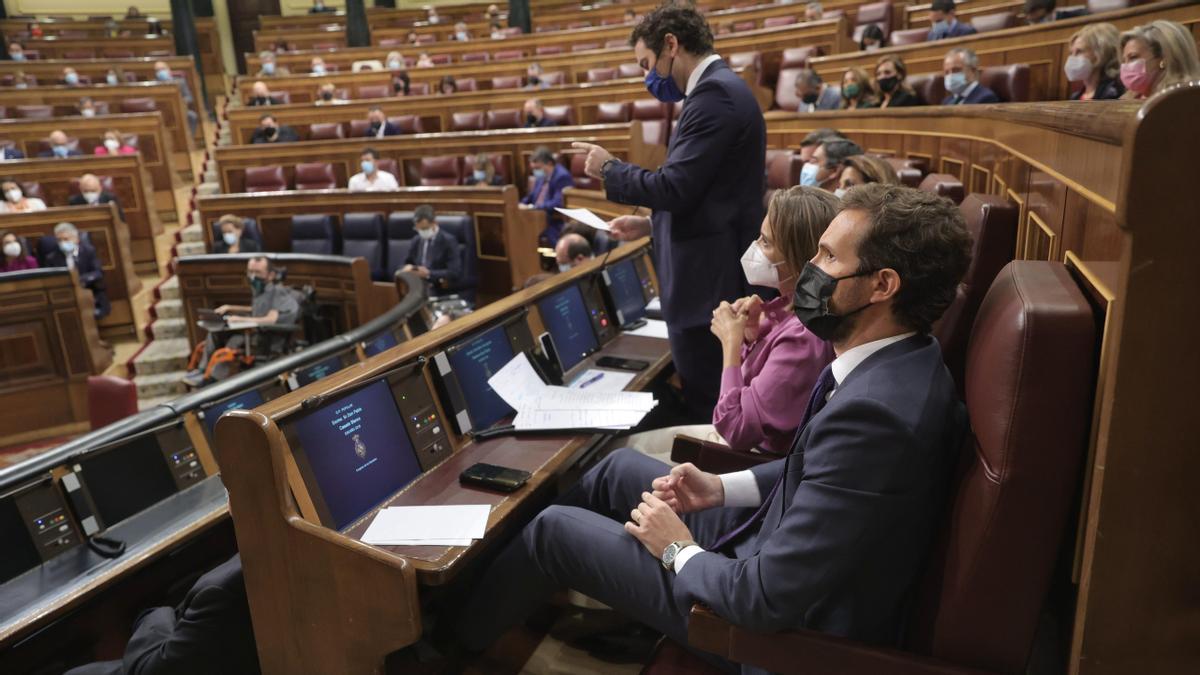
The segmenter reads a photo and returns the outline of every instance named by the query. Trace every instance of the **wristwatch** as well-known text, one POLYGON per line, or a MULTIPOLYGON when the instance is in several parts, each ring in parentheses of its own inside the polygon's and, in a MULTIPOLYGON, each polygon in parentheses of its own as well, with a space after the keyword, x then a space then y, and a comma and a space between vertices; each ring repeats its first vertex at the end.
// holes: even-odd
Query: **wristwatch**
POLYGON ((674 541, 666 547, 663 552, 661 558, 661 562, 664 568, 669 571, 673 571, 675 561, 680 551, 689 546, 698 545, 695 541, 689 540, 674 541))
POLYGON ((607 169, 611 164, 621 161, 614 157, 611 157, 603 163, 601 167, 600 174, 601 180, 605 180, 604 179, 607 169))

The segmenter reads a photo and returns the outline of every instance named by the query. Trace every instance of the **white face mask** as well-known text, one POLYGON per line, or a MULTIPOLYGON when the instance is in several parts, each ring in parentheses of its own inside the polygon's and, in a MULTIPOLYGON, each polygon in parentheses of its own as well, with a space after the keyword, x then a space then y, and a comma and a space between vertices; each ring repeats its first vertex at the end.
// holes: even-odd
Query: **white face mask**
POLYGON ((1085 82, 1093 70, 1093 63, 1085 56, 1081 54, 1069 56, 1064 65, 1064 71, 1068 80, 1072 82, 1085 82))
POLYGON ((761 249, 756 240, 749 247, 741 258, 741 262, 747 281, 752 285, 778 288, 780 284, 778 268, 785 262, 772 263, 761 249))
POLYGON ((420 238, 424 240, 429 240, 435 237, 437 231, 436 227, 429 227, 431 228, 419 229, 418 228, 417 233, 420 238))
POLYGON ((233 232, 226 232, 222 234, 222 238, 224 242, 228 246, 233 246, 238 242, 239 238, 237 234, 233 232))
POLYGON ((119 141, 112 139, 107 139, 104 141, 104 145, 109 152, 114 154, 118 152, 120 145, 119 141))
POLYGON ((95 110, 92 108, 85 108, 80 111, 83 117, 95 117, 95 110))
POLYGON ((23 195, 21 191, 17 189, 11 189, 7 191, 6 190, 5 195, 9 202, 16 203, 20 201, 23 195))
POLYGON ((558 268, 560 273, 564 273, 569 272, 572 268, 572 263, 559 263, 558 268))
POLYGON ((834 192, 835 196, 839 199, 843 199, 848 189, 841 188, 837 188, 834 192))
POLYGON ((21 251, 21 245, 16 242, 11 242, 4 244, 3 250, 5 255, 11 258, 14 258, 20 255, 21 251))
POLYGON ((82 195, 88 204, 95 204, 99 202, 100 192, 88 191, 90 192, 82 192, 82 195))

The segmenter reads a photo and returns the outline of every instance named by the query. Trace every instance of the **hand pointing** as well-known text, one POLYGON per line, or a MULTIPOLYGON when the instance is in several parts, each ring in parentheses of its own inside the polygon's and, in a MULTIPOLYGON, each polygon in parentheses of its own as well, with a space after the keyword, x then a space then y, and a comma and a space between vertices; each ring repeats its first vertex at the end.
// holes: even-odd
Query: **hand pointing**
POLYGON ((573 142, 572 147, 576 149, 585 150, 587 153, 585 164, 585 173, 590 176, 599 179, 603 177, 601 171, 605 162, 609 159, 613 158, 613 155, 602 147, 594 144, 582 142, 573 142))

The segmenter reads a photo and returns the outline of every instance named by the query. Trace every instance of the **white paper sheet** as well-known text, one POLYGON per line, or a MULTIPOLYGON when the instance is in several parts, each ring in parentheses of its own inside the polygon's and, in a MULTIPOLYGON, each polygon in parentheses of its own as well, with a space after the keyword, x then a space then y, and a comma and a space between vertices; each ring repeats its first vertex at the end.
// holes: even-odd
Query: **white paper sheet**
POLYGON ((382 544, 371 542, 363 542, 375 545, 404 546, 443 546, 447 547, 452 546, 469 546, 473 543, 473 539, 442 539, 440 540, 390 540, 382 544))
POLYGON ((548 430, 590 428, 623 429, 636 425, 644 417, 645 411, 577 410, 536 410, 519 412, 513 423, 516 430, 548 430))
POLYGON ((614 393, 623 391, 636 375, 636 373, 625 371, 618 371, 598 369, 588 369, 576 378, 567 387, 574 389, 584 389, 590 392, 614 393), (604 375, 598 380, 593 379, 599 374, 604 375))
POLYGON ((542 397, 547 386, 534 369, 526 353, 521 352, 488 379, 488 385, 507 403, 517 411, 525 406, 527 402, 542 397))
POLYGON ((567 217, 585 224, 599 230, 608 232, 612 229, 607 222, 586 208, 581 208, 575 209, 556 207, 556 210, 567 217))
POLYGON ((361 539, 364 543, 375 545, 464 545, 443 543, 447 541, 467 541, 484 537, 491 505, 476 505, 402 506, 386 508, 380 511, 364 533, 361 539))
POLYGON ((645 325, 636 329, 625 331, 625 334, 632 335, 664 339, 668 339, 667 325, 664 321, 652 319, 647 319, 645 325))
POLYGON ((650 312, 661 313, 661 300, 659 297, 655 297, 646 304, 646 310, 650 312))

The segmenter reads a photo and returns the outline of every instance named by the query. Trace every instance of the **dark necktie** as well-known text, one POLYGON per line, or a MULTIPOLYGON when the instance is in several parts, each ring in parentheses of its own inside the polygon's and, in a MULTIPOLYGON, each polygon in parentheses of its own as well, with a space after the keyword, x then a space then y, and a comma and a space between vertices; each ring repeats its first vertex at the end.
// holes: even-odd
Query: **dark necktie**
POLYGON ((429 249, 431 245, 431 239, 427 239, 422 241, 422 266, 428 268, 429 264, 429 249))
POLYGON ((749 529, 762 521, 765 517, 773 499, 783 483, 787 472, 787 462, 792 454, 796 453, 799 439, 808 422, 825 406, 829 394, 836 386, 836 381, 833 375, 831 365, 827 365, 818 378, 808 402, 803 420, 797 431, 791 452, 776 482, 754 514, 746 521, 721 537, 711 550, 719 550, 732 542, 749 529))

